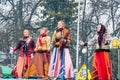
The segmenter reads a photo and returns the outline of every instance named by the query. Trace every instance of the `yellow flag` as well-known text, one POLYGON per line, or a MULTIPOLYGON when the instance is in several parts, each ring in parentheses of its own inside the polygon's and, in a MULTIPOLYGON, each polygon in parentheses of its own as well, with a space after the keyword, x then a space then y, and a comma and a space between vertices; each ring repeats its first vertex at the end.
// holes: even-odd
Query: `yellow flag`
POLYGON ((91 78, 90 70, 88 69, 87 68, 85 64, 83 64, 78 73, 78 80, 86 80, 87 77, 86 70, 88 74, 88 80, 92 79, 91 78))
POLYGON ((119 46, 119 39, 116 37, 114 37, 111 42, 112 49, 113 48, 118 48, 119 46))

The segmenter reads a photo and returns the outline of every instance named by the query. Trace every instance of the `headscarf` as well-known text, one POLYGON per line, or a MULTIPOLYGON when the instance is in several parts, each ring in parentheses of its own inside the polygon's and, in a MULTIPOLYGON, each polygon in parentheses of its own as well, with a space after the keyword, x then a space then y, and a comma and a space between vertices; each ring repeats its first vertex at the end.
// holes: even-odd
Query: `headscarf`
POLYGON ((103 40, 103 36, 106 32, 106 29, 104 25, 103 24, 99 24, 101 25, 101 27, 100 31, 96 32, 98 33, 98 43, 101 49, 101 45, 103 40))
POLYGON ((39 35, 39 45, 42 46, 42 38, 48 35, 48 31, 49 32, 47 28, 43 27, 39 30, 45 30, 45 32, 44 33, 39 35))
POLYGON ((61 28, 57 28, 57 31, 62 31, 64 29, 65 25, 66 24, 62 21, 59 21, 58 24, 59 22, 63 25, 62 26, 61 28))

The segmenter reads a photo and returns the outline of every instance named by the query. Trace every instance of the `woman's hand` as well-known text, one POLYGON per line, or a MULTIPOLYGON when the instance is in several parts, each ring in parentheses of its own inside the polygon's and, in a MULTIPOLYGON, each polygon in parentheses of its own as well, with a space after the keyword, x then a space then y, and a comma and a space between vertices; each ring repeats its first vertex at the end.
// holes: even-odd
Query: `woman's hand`
POLYGON ((12 54, 14 53, 14 51, 12 47, 11 46, 9 53, 12 54))
POLYGON ((79 44, 82 46, 85 44, 84 42, 80 40, 79 44))
POLYGON ((105 40, 104 43, 106 45, 108 45, 108 41, 105 40))

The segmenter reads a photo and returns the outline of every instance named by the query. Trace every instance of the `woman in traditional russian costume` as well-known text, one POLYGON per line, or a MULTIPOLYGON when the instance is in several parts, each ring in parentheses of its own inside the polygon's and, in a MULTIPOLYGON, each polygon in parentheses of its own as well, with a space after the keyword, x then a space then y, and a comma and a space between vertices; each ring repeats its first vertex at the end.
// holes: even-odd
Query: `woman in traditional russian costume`
POLYGON ((55 30, 52 38, 52 41, 54 45, 54 48, 51 58, 49 70, 49 77, 54 78, 59 78, 63 79, 72 78, 74 77, 73 70, 73 66, 71 58, 69 52, 69 47, 68 49, 70 42, 70 34, 69 30, 65 28, 65 25, 63 21, 59 21, 57 26, 57 30, 55 30))
POLYGON ((94 54, 92 66, 92 80, 112 80, 112 70, 109 54, 109 50, 110 52, 109 47, 109 43, 108 38, 110 38, 110 35, 106 32, 106 28, 103 26, 105 25, 99 24, 97 28, 97 35, 94 36, 93 39, 92 39, 87 43, 82 42, 84 41, 80 41, 80 45, 84 45, 85 46, 90 45, 88 46, 92 45, 96 45, 96 51, 95 49, 94 54))
POLYGON ((30 66, 26 72, 25 75, 25 77, 33 77, 31 76, 42 78, 48 78, 48 73, 49 65, 49 61, 50 47, 50 37, 48 36, 48 32, 47 28, 44 27, 40 29, 40 34, 37 40, 35 51, 35 52, 32 62, 30 66))
POLYGON ((11 49, 10 53, 12 54, 14 52, 19 49, 19 53, 17 63, 12 72, 13 76, 15 77, 22 78, 24 74, 24 73, 30 64, 30 63, 32 59, 33 53, 35 46, 35 45, 34 41, 32 37, 30 37, 30 33, 29 30, 25 29, 23 32, 23 36, 19 41, 15 47, 11 49))

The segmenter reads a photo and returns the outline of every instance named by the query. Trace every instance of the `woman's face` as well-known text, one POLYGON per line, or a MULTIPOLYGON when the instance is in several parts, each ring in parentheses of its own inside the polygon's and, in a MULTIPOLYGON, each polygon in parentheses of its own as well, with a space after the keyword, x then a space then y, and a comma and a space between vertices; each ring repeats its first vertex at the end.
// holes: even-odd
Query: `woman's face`
POLYGON ((97 27, 97 31, 98 33, 101 29, 101 25, 98 25, 97 27))
POLYGON ((62 22, 58 22, 58 26, 57 24, 58 29, 63 27, 63 26, 62 22))
POLYGON ((23 33, 24 37, 28 37, 30 35, 28 30, 24 30, 23 33))
POLYGON ((44 34, 45 33, 45 29, 43 28, 44 29, 40 29, 40 34, 44 34))

